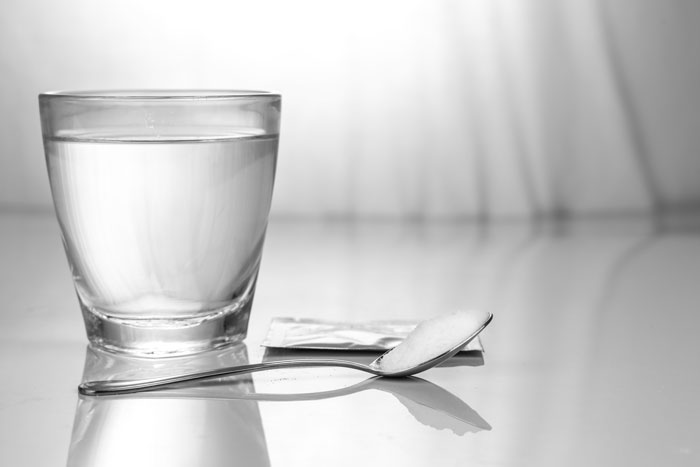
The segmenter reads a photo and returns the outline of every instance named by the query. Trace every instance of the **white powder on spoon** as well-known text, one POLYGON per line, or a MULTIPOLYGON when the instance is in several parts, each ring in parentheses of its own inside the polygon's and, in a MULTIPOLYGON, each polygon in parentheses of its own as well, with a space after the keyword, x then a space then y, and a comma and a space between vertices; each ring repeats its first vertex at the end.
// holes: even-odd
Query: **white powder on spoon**
POLYGON ((385 355, 379 362, 379 367, 382 371, 393 372, 405 370, 432 359, 454 348, 479 329, 489 317, 489 313, 481 311, 457 311, 439 316, 422 322, 397 346, 385 355))

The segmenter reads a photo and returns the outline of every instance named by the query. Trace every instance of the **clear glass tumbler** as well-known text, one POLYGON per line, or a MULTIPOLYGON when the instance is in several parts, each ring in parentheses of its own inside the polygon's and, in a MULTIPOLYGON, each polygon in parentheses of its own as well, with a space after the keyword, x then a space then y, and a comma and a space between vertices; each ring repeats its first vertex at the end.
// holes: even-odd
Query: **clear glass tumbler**
POLYGON ((263 245, 275 178, 281 104, 281 95, 256 91, 181 91, 94 91, 42 93, 39 97, 44 147, 54 204, 90 343, 100 348, 145 356, 180 355, 211 349, 242 340, 246 335, 263 245))

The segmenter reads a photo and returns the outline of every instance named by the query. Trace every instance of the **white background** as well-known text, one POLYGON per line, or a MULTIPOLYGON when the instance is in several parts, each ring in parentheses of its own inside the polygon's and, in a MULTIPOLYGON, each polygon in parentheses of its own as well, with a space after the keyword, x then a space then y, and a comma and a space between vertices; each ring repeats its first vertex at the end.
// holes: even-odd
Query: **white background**
POLYGON ((548 0, 320 1, 150 0, 88 1, 4 0, 0 5, 0 208, 6 210, 50 210, 50 198, 40 136, 37 93, 50 90, 71 89, 192 87, 275 90, 283 93, 283 124, 273 216, 284 217, 476 218, 480 219, 547 214, 568 215, 697 209, 700 198, 700 28, 700 2, 639 0, 548 0))

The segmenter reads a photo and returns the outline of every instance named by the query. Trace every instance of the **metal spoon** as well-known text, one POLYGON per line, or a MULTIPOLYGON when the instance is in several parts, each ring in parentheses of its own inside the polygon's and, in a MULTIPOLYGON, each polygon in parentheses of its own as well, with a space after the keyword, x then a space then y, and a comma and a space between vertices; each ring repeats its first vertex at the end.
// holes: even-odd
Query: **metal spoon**
POLYGON ((387 371, 381 368, 381 361, 388 353, 401 346, 401 342, 397 347, 386 352, 370 363, 364 364, 351 361, 332 359, 320 359, 316 360, 308 359, 282 360, 227 367, 188 374, 175 376, 132 381, 128 380, 108 380, 83 382, 79 387, 79 394, 93 396, 126 394, 165 388, 180 383, 281 368, 306 367, 344 367, 367 372, 377 376, 390 377, 402 377, 416 374, 438 365, 456 354, 472 340, 491 322, 493 315, 489 314, 485 321, 460 342, 449 350, 440 354, 427 356, 426 360, 411 367, 397 371, 387 371))

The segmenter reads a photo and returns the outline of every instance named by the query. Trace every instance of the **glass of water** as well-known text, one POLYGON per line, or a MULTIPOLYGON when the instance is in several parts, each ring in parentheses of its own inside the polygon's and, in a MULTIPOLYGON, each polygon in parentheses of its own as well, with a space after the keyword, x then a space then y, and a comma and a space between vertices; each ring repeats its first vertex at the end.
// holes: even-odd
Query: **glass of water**
POLYGON ((281 95, 256 91, 181 91, 92 91, 43 93, 39 98, 44 147, 53 200, 89 341, 98 348, 144 356, 181 355, 220 347, 242 340, 246 335, 264 241, 275 176, 281 105, 281 95))

